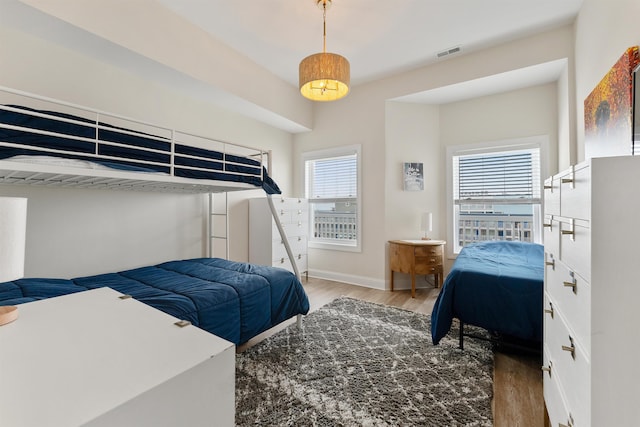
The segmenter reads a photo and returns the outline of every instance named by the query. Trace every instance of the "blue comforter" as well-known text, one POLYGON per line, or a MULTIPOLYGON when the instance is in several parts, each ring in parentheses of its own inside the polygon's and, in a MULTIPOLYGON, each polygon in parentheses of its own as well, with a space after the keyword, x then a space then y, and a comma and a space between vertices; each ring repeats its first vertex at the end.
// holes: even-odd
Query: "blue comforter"
POLYGON ((544 267, 544 251, 542 245, 531 243, 517 242, 491 241, 465 246, 456 259, 433 308, 431 330, 433 343, 437 344, 448 333, 454 317, 466 323, 478 326, 491 331, 525 340, 541 342, 542 336, 543 291, 544 267))
POLYGON ((0 284, 0 305, 14 305, 101 287, 109 287, 178 318, 186 320, 199 327, 236 344, 241 344, 262 332, 298 314, 306 314, 309 309, 308 298, 299 280, 287 270, 230 261, 214 258, 199 258, 189 260, 175 261, 120 272, 73 279, 48 279, 28 278, 0 284))

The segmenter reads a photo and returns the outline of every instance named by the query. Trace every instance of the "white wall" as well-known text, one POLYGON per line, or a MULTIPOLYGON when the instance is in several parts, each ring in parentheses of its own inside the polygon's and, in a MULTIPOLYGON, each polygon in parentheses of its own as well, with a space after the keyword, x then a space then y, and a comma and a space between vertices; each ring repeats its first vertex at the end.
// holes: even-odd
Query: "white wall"
MULTIPOLYGON (((428 206, 434 213, 434 219, 439 235, 444 237, 446 204, 444 189, 445 152, 440 138, 461 143, 530 135, 549 132, 551 140, 558 141, 557 114, 559 101, 554 85, 544 88, 536 95, 536 90, 493 98, 489 97, 481 103, 470 101, 449 107, 450 114, 437 113, 437 107, 397 105, 388 101, 403 95, 493 75, 528 66, 572 57, 573 39, 572 27, 566 27, 501 45, 484 51, 454 58, 420 69, 386 79, 355 87, 348 97, 334 103, 315 106, 314 132, 294 135, 294 171, 296 178, 296 192, 302 193, 301 153, 325 147, 362 143, 363 164, 363 240, 361 253, 330 251, 313 249, 309 251, 309 269, 313 275, 379 288, 387 288, 389 275, 387 248, 389 239, 408 237, 417 221, 415 214, 428 206), (434 170, 441 170, 439 177, 432 177, 440 195, 434 200, 435 191, 431 189, 424 191, 424 198, 400 190, 399 162, 412 159, 421 159, 434 170), (440 147, 436 154, 432 144, 437 141, 440 147)), ((557 164, 557 155, 552 160, 557 164)))
MULTIPOLYGON (((0 195, 20 195, 29 198, 28 236, 25 275, 30 276, 70 277, 127 268, 166 260, 205 255, 204 248, 206 214, 202 210, 207 196, 72 190, 46 190, 29 187, 0 186, 0 195)), ((0 27, 0 85, 23 90, 226 141, 273 150, 273 177, 285 193, 291 191, 291 134, 225 111, 184 95, 173 88, 164 87, 143 76, 135 75, 89 57, 15 30, 0 27)), ((248 260, 248 204, 245 199, 265 195, 260 189, 230 195, 230 258, 243 261, 248 260)))
POLYGON ((620 57, 628 47, 640 45, 640 2, 636 0, 585 0, 575 24, 575 50, 576 66, 575 70, 576 96, 577 157, 578 162, 584 160, 584 100, 620 57))

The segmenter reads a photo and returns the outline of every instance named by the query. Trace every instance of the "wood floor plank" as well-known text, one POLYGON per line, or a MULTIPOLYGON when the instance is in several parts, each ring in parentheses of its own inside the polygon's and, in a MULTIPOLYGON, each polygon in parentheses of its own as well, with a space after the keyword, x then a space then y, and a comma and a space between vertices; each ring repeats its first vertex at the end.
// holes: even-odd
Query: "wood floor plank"
MULTIPOLYGON (((544 427, 544 407, 542 389, 542 374, 539 357, 523 354, 496 352, 494 360, 494 426, 499 427, 544 427)), ((343 283, 313 278, 302 280, 310 301, 311 311, 315 310, 341 296, 351 297, 375 303, 383 304, 430 315, 440 290, 435 288, 417 289, 415 298, 411 298, 410 290, 403 290, 394 292, 371 289, 343 283)), ((261 334, 238 348, 239 353, 296 321, 292 319, 261 334)))

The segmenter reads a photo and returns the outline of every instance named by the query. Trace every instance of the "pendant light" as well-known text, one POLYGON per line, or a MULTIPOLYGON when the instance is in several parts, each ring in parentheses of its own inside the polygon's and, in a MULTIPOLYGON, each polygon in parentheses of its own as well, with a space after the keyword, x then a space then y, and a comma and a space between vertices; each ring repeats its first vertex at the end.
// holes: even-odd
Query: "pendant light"
POLYGON ((326 12, 333 0, 315 0, 318 7, 323 10, 323 49, 322 53, 313 54, 303 59, 299 66, 299 86, 301 94, 308 99, 315 101, 332 101, 337 100, 347 95, 349 91, 350 77, 350 65, 347 59, 340 55, 326 52, 326 12))

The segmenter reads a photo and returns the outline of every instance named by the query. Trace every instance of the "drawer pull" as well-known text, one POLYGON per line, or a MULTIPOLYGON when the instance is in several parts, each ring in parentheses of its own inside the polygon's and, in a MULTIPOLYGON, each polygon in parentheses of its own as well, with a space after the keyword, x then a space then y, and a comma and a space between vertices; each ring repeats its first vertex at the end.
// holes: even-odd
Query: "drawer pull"
POLYGON ((575 220, 572 218, 570 221, 569 226, 570 224, 570 229, 568 230, 562 230, 562 226, 561 229, 561 234, 564 235, 569 235, 571 240, 574 241, 575 241, 575 220))
POLYGON ((553 362, 549 361, 549 365, 547 366, 543 366, 542 365, 541 370, 548 373, 551 378, 552 367, 552 363, 553 362))
POLYGON ((545 223, 544 222, 543 227, 552 229, 552 223, 545 223))
POLYGON ((559 422, 558 427, 574 427, 574 424, 573 419, 571 414, 570 413, 569 418, 567 421, 567 424, 560 423, 559 422))
POLYGON ((575 167, 572 165, 570 169, 570 172, 568 177, 567 178, 563 178, 561 179, 561 183, 570 184, 570 188, 575 188, 575 167))
POLYGON ((299 254, 297 258, 300 259, 302 258, 302 254, 299 254))
POLYGON ((562 346, 562 350, 565 351, 570 352, 571 355, 574 360, 575 360, 575 347, 573 339, 570 335, 569 338, 570 342, 570 346, 566 346, 564 345, 562 346))
POLYGON ((553 259, 550 261, 545 261, 545 265, 550 266, 553 268, 551 269, 555 269, 555 259, 551 258, 553 259))
POLYGON ((574 293, 577 293, 577 283, 574 278, 574 280, 571 282, 563 281, 563 285, 566 287, 570 287, 574 293))
POLYGON ((550 314, 550 315, 553 320, 554 316, 554 309, 552 303, 549 303, 550 308, 549 309, 545 309, 544 312, 550 314))
POLYGON ((284 264, 285 261, 284 258, 281 258, 280 263, 283 264, 284 264))
POLYGON ((545 190, 552 190, 553 188, 553 186, 551 185, 544 185, 543 188, 545 190))

